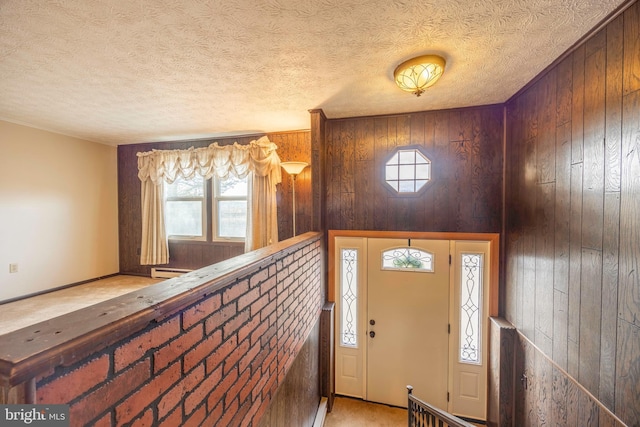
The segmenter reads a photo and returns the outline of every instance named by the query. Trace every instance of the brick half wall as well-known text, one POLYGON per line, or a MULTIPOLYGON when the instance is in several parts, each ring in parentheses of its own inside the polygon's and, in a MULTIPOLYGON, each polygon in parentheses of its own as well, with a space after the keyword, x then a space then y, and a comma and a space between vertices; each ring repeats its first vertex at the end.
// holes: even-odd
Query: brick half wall
POLYGON ((319 318, 324 300, 322 277, 322 254, 320 237, 316 236, 302 241, 294 251, 276 252, 259 266, 224 286, 207 293, 200 300, 181 310, 150 322, 145 328, 113 343, 67 366, 58 366, 36 379, 36 403, 43 404, 65 403, 70 405, 71 426, 118 426, 122 425, 141 426, 244 426, 257 425, 319 318))

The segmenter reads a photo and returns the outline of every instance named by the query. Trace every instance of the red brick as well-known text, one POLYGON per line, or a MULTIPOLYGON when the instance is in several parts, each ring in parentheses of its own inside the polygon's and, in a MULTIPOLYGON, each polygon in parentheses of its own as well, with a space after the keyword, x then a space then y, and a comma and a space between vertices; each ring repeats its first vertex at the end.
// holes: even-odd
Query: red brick
POLYGON ((225 405, 223 417, 219 421, 218 425, 227 427, 232 425, 231 423, 233 418, 236 414, 238 410, 238 400, 236 399, 225 405))
POLYGON ((229 355, 224 361, 224 374, 230 371, 232 367, 236 365, 242 356, 247 352, 249 348, 249 343, 247 339, 245 341, 238 345, 229 355))
POLYGON ((255 401, 254 401, 251 406, 247 412, 243 417, 241 424, 244 427, 252 425, 257 425, 257 423, 254 424, 254 417, 260 408, 262 401, 263 400, 259 399, 255 401))
POLYGON ((205 321, 205 331, 208 335, 215 330, 223 326, 227 321, 229 319, 236 315, 237 311, 235 303, 223 307, 211 316, 205 321))
POLYGON ((218 405, 218 403, 227 392, 232 385, 234 384, 238 377, 238 373, 237 369, 234 369, 225 376, 214 389, 210 394, 207 401, 207 404, 209 408, 213 407, 218 405))
POLYGON ((269 278, 269 271, 266 267, 255 274, 250 278, 250 288, 254 288, 255 287, 269 278))
POLYGON ((250 371, 246 371, 242 373, 238 379, 232 386, 228 388, 225 398, 225 407, 228 407, 234 399, 237 399, 240 391, 248 381, 250 377, 250 371))
POLYGON ((247 280, 237 283, 226 288, 223 293, 222 297, 222 301, 225 305, 232 301, 236 299, 247 292, 249 288, 249 284, 247 280))
POLYGON ((154 419, 153 412, 149 408, 143 415, 143 416, 137 419, 133 422, 131 423, 131 427, 152 427, 154 424, 154 419))
POLYGON ((276 312, 273 312, 269 317, 269 325, 273 327, 277 327, 277 323, 278 317, 276 312))
POLYGON ((182 412, 182 408, 180 405, 176 410, 171 413, 167 418, 160 423, 158 427, 174 427, 181 426, 183 417, 182 412))
POLYGON ((188 415, 197 407, 201 405, 202 403, 216 386, 222 377, 222 369, 218 368, 203 380, 184 401, 184 406, 185 414, 188 415))
MULTIPOLYGON (((277 326, 273 325, 268 327, 268 328, 259 338, 263 347, 271 347, 271 343, 270 345, 272 339, 276 333, 276 327, 277 326)), ((268 325, 268 322, 264 324, 268 325)))
POLYGON ((245 323, 249 320, 250 316, 249 309, 244 309, 246 310, 240 312, 233 318, 229 320, 223 325, 224 335, 225 339, 234 333, 245 323))
POLYGON ((260 320, 259 316, 253 317, 239 329, 237 334, 239 343, 241 342, 251 334, 256 328, 260 324, 260 320))
POLYGON ((248 396, 252 395, 253 390, 256 385, 259 381, 261 376, 261 370, 258 369, 251 377, 250 379, 240 391, 239 396, 240 402, 244 402, 248 396))
POLYGON ((181 373, 180 363, 177 362, 155 377, 129 397, 121 404, 116 407, 116 421, 119 426, 128 422, 139 414, 142 410, 168 390, 180 379, 181 373))
POLYGON ((261 367, 270 352, 268 348, 260 348, 259 352, 256 356, 251 363, 251 370, 254 371, 261 371, 261 367))
POLYGON ((282 291, 279 291, 276 300, 278 305, 282 304, 285 300, 286 301, 290 294, 291 287, 290 285, 285 287, 282 291))
POLYGON ((251 337, 250 342, 253 346, 256 342, 261 342, 260 338, 266 333, 269 328, 267 322, 259 324, 259 326, 251 333, 251 337))
POLYGON ((252 390, 252 400, 256 400, 260 396, 264 396, 268 394, 268 390, 266 386, 270 379, 269 376, 262 375, 260 370, 255 371, 259 376, 258 381, 252 390), (266 390, 265 394, 262 390, 266 390))
POLYGON ((260 288, 255 288, 239 297, 237 302, 238 306, 238 310, 241 311, 251 304, 253 302, 260 297, 260 288))
POLYGON ((158 347, 180 334, 180 324, 177 317, 172 319, 157 326, 117 348, 114 353, 114 361, 115 371, 117 372, 143 357, 148 350, 158 347))
POLYGON ((269 369, 271 375, 267 376, 268 379, 264 387, 264 390, 268 390, 269 394, 272 395, 276 392, 278 385, 277 379, 278 377, 276 370, 276 362, 274 361, 273 365, 273 369, 269 369))
POLYGON ((148 358, 141 361, 130 368, 120 373, 112 380, 106 383, 96 390, 86 396, 74 405, 70 407, 70 417, 73 421, 74 425, 86 425, 98 415, 111 407, 129 393, 139 388, 150 376, 150 361, 148 358))
POLYGON ((180 425, 180 427, 199 427, 203 425, 202 423, 205 418, 206 414, 206 407, 202 406, 187 419, 185 423, 180 425))
MULTIPOLYGON (((277 346, 278 338, 277 334, 274 334, 271 338, 271 339, 269 343, 269 347, 272 348, 276 348, 277 350, 277 346)), ((274 327, 275 329, 275 324, 274 327)))
POLYGON ((193 367, 199 364, 215 351, 222 341, 222 332, 218 330, 213 333, 214 334, 208 336, 191 350, 185 354, 183 362, 184 366, 183 368, 185 373, 189 372, 193 367))
POLYGON ((183 312, 182 317, 182 327, 186 330, 195 324, 208 317, 221 307, 221 298, 220 294, 214 294, 214 295, 183 312))
POLYGON ((263 362, 262 363, 262 371, 263 375, 264 375, 268 374, 270 366, 275 360, 276 362, 277 350, 274 348, 269 351, 267 356, 263 362))
POLYGON ((291 330, 291 326, 295 319, 294 316, 289 315, 284 321, 283 325, 284 329, 289 331, 291 330))
POLYGON ((250 401, 246 402, 240 402, 240 406, 238 409, 237 413, 236 413, 231 421, 230 425, 233 426, 238 426, 242 425, 243 419, 244 421, 247 416, 247 412, 248 413, 251 407, 251 402, 250 401))
POLYGON ((207 373, 212 372, 237 346, 237 335, 234 335, 231 337, 216 349, 214 353, 206 359, 206 363, 207 373))
POLYGON ((266 294, 260 298, 253 303, 251 305, 251 310, 250 312, 252 317, 253 317, 259 314, 262 309, 269 303, 269 296, 266 294))
POLYGON ((203 325, 200 325, 193 328, 189 331, 180 335, 179 337, 158 350, 154 354, 154 372, 160 371, 174 361, 203 338, 203 325))
POLYGON ((270 274, 270 278, 264 282, 260 285, 260 291, 261 295, 265 295, 269 294, 272 290, 276 292, 277 282, 275 274, 270 274))
POLYGON ((224 426, 218 423, 223 413, 223 403, 221 402, 211 410, 209 414, 203 423, 203 426, 224 426))
POLYGON ((106 380, 109 372, 109 368, 110 360, 108 355, 104 355, 96 359, 92 360, 67 374, 54 380, 37 390, 37 403, 42 404, 65 404, 78 397, 96 385, 106 380))
POLYGON ((110 427, 112 426, 111 413, 108 413, 98 420, 91 426, 93 427, 110 427))
POLYGON ((200 365, 200 366, 192 370, 190 374, 182 378, 182 380, 167 392, 161 399, 157 406, 158 416, 161 419, 174 409, 178 404, 182 402, 183 398, 202 382, 205 376, 204 366, 200 365))

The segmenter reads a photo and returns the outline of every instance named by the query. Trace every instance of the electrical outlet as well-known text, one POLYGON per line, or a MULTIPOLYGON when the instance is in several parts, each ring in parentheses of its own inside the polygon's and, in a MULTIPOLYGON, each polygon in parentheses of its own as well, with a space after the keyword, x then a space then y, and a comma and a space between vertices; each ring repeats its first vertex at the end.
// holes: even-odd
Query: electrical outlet
POLYGON ((17 273, 18 271, 18 264, 16 263, 12 263, 10 264, 9 265, 9 273, 17 273))

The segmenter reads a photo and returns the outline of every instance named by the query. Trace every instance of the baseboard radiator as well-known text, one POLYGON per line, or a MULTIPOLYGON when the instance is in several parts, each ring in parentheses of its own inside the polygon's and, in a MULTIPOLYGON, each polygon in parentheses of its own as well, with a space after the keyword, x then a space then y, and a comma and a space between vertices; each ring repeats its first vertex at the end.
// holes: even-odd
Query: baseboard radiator
POLYGON ((447 412, 441 410, 417 398, 412 394, 413 386, 407 386, 408 394, 408 427, 474 427, 473 425, 447 412))
POLYGON ((191 271, 193 270, 162 267, 152 267, 151 270, 151 277, 154 278, 167 278, 165 279, 176 277, 191 271))

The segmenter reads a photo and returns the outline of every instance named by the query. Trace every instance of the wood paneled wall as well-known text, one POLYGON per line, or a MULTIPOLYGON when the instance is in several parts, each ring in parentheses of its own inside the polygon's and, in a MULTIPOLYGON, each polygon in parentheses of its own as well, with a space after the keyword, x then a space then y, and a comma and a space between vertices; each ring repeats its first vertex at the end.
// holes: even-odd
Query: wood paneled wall
MULTIPOLYGON (((298 175, 295 182, 296 210, 296 234, 299 235, 312 230, 313 215, 312 202, 312 175, 313 169, 310 165, 298 175)), ((282 162, 291 161, 302 161, 311 164, 311 136, 309 131, 304 132, 269 134, 270 140, 278 145, 278 154, 282 162)), ((277 194, 278 214, 279 240, 284 240, 293 236, 293 208, 292 197, 293 183, 292 178, 282 169, 282 182, 279 186, 277 194)))
MULTIPOLYGON (((507 104, 506 179, 506 317, 545 354, 630 426, 640 423, 640 255, 640 6, 637 2, 589 39, 507 104)), ((532 365, 533 376, 543 375, 532 365)))
POLYGON ((487 418, 487 425, 494 427, 514 427, 515 401, 515 360, 517 333, 515 327, 501 318, 491 317, 489 321, 489 367, 487 393, 488 397, 487 418))
POLYGON ((320 337, 320 321, 318 321, 293 362, 289 371, 271 401, 268 408, 258 423, 258 427, 282 427, 286 426, 313 427, 321 397, 319 373, 320 337))
MULTIPOLYGON (((595 427, 625 427, 623 423, 605 407, 591 394, 541 352, 524 336, 516 333, 515 340, 515 373, 517 377, 515 383, 515 422, 511 425, 521 427, 558 426, 595 427)), ((635 423, 628 426, 636 426, 635 423)))
MULTIPOLYGON (((125 145, 118 146, 118 176, 120 273, 150 275, 150 267, 139 265, 139 253, 141 234, 140 182, 137 176, 137 153, 154 149, 185 149, 191 147, 202 147, 217 142, 222 146, 235 143, 245 144, 264 135, 250 135, 246 136, 200 140, 165 142, 125 145)), ((196 269, 236 256, 244 252, 244 245, 240 243, 210 242, 177 242, 170 242, 170 267, 196 269)), ((311 162, 310 137, 309 131, 273 133, 266 134, 271 141, 278 145, 278 153, 282 161, 293 160, 311 162)), ((310 167, 297 178, 296 185, 297 221, 296 226, 298 235, 310 231, 312 222, 310 167)), ((283 170, 282 183, 277 186, 279 240, 283 240, 292 236, 292 202, 291 179, 283 170)))
POLYGON ((326 229, 475 232, 500 232, 501 226, 503 109, 500 105, 466 109, 361 118, 327 120, 326 133, 326 229), (432 178, 426 189, 415 196, 398 196, 384 183, 384 166, 394 148, 409 145, 421 147, 432 162, 432 178))

